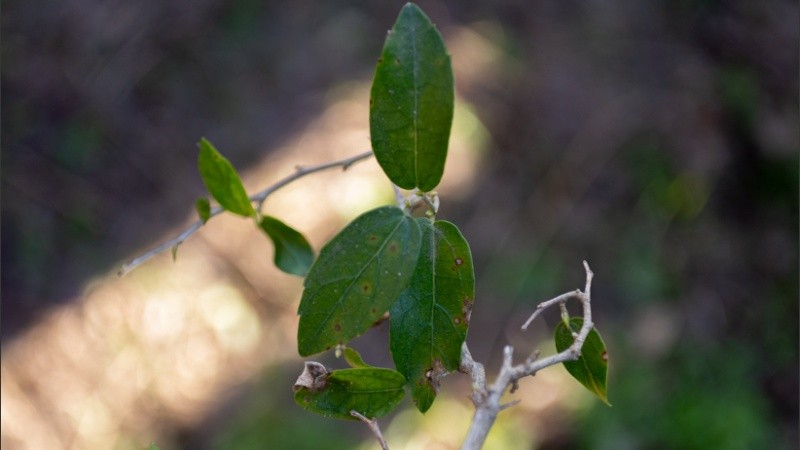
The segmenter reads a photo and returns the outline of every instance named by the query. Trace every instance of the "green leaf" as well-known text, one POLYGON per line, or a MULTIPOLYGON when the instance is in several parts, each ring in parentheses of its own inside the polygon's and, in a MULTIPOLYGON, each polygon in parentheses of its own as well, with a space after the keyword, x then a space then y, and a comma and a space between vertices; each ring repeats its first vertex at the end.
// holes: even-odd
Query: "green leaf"
POLYGON ((171 249, 171 253, 173 262, 175 262, 177 259, 177 254, 179 249, 180 243, 173 245, 171 249))
POLYGON ((454 108, 454 84, 450 59, 441 36, 429 19, 416 5, 409 3, 404 6, 386 39, 382 53, 377 65, 371 92, 370 119, 370 132, 372 144, 377 161, 393 183, 404 189, 418 188, 423 191, 430 191, 439 184, 444 168, 454 108))
POLYGON ((198 160, 198 168, 206 188, 213 198, 226 210, 245 217, 254 217, 256 213, 249 199, 238 174, 229 161, 220 154, 208 140, 202 138, 200 142, 200 152, 198 160))
POLYGON ((364 362, 359 352, 354 349, 350 347, 346 347, 343 351, 343 355, 346 362, 353 368, 368 367, 372 367, 364 362))
POLYGON ((303 235, 278 219, 270 216, 262 216, 259 226, 273 242, 275 248, 274 257, 274 263, 281 271, 291 274, 302 276, 306 276, 314 258, 314 254, 310 245, 303 235))
MULTIPOLYGON (((606 347, 599 333, 593 328, 589 333, 583 345, 579 359, 574 361, 567 361, 563 363, 567 371, 577 380, 609 406, 606 383, 607 379, 608 357, 606 347)), ((558 352, 562 352, 571 346, 574 341, 572 332, 579 332, 583 322, 583 318, 571 318, 570 323, 572 330, 569 330, 564 322, 560 322, 555 331, 555 345, 558 352)))
POLYGON ((298 352, 303 356, 321 352, 338 344, 342 344, 359 335, 369 328, 388 310, 408 284, 418 257, 420 245, 420 231, 416 221, 397 207, 379 207, 358 217, 321 249, 319 256, 312 266, 304 284, 305 288, 299 307, 298 352))
POLYGON ((383 416, 392 411, 403 398, 405 379, 399 372, 384 368, 353 368, 332 371, 325 375, 327 379, 322 380, 318 383, 320 387, 296 387, 294 398, 297 403, 305 409, 325 416, 351 420, 358 420, 349 413, 354 410, 369 418, 375 418, 383 416))
POLYGON ((474 296, 474 276, 471 252, 468 244, 454 224, 444 221, 433 222, 421 217, 418 222, 422 231, 422 244, 418 262, 409 286, 401 295, 390 311, 390 347, 396 367, 407 379, 417 408, 423 413, 431 406, 438 390, 439 381, 447 372, 457 370, 460 364, 461 348, 467 333, 474 296))
POLYGON ((202 223, 204 224, 209 220, 211 213, 209 200, 205 198, 199 198, 195 204, 195 208, 202 223))

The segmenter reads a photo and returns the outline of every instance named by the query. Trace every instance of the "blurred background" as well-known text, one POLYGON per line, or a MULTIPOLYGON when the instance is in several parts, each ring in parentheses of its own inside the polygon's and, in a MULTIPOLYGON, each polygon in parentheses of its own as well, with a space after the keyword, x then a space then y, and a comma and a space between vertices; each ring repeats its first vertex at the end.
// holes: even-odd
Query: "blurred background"
MULTIPOLYGON (((454 60, 458 102, 439 217, 456 222, 472 245, 478 291, 468 340, 474 357, 496 374, 502 347, 511 342, 521 358, 538 348, 547 353, 556 315, 547 315, 523 336, 518 328, 539 301, 584 286, 583 259, 595 271, 594 314, 610 352, 609 409, 556 366, 520 383, 520 405, 502 413, 487 449, 709 449, 798 448, 798 64, 800 24, 797 2, 700 0, 660 1, 418 1, 441 30, 454 60)), ((366 426, 324 419, 294 406, 290 388, 303 365, 294 348, 301 280, 273 270, 271 244, 245 220, 218 216, 181 246, 176 263, 165 253, 122 278, 115 276, 121 263, 174 236, 196 219, 191 205, 205 193, 196 169, 197 141, 205 135, 239 168, 250 191, 261 189, 303 164, 323 163, 369 150, 367 103, 372 72, 386 33, 404 2, 208 0, 182 1, 7 0, 2 7, 2 424, 3 449, 143 449, 154 441, 162 449, 377 448, 366 426)), ((348 169, 310 176, 270 197, 265 209, 306 233, 316 250, 351 218, 371 207, 392 202, 392 191, 372 159, 348 169)), ((392 448, 457 449, 471 416, 468 378, 454 373, 425 417, 407 401, 381 424, 392 448)), ((368 362, 390 366, 386 324, 353 342, 368 362)), ((328 354, 316 358, 333 368, 345 365, 328 354)))

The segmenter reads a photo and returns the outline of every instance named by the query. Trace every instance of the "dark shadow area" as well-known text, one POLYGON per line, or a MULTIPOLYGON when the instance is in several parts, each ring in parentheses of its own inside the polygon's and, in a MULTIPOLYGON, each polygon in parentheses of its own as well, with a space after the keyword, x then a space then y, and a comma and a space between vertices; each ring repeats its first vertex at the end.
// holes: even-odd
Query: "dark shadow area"
MULTIPOLYGON (((493 78, 458 90, 490 132, 489 150, 471 195, 453 202, 443 197, 442 217, 458 224, 470 242, 476 265, 477 295, 468 342, 475 358, 497 368, 502 346, 512 341, 522 355, 537 347, 517 330, 537 302, 583 285, 582 259, 594 268, 595 322, 606 338, 611 353, 610 409, 598 403, 576 415, 560 409, 548 432, 535 436, 536 448, 772 448, 795 449, 798 441, 798 160, 800 137, 798 106, 799 5, 786 1, 552 2, 509 1, 419 2, 446 35, 458 26, 470 27, 502 50, 493 78)), ((386 33, 403 2, 260 2, 255 0, 174 2, 70 0, 53 5, 38 1, 4 1, 2 19, 2 337, 5 344, 24 332, 49 307, 71 301, 90 279, 113 272, 115 264, 154 243, 153 239, 181 224, 203 188, 196 170, 197 140, 205 135, 242 170, 260 161, 321 110, 327 91, 354 80, 368 80, 386 33)), ((308 414, 271 392, 290 393, 290 386, 274 387, 272 372, 230 396, 200 427, 168 432, 177 448, 331 448, 331 441, 345 449, 370 438, 364 429, 358 441, 338 440, 339 424, 308 414)), ((283 381, 295 368, 274 369, 283 381)), ((540 327, 554 326, 558 318, 550 315, 540 327)))

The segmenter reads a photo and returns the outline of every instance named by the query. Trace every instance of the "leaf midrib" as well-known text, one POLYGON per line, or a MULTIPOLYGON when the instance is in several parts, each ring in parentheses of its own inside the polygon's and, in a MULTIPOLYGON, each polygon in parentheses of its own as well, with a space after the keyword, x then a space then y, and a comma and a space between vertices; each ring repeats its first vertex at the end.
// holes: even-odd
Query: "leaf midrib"
POLYGON ((419 137, 419 78, 419 65, 417 48, 416 31, 415 23, 411 20, 411 37, 413 57, 413 68, 412 72, 413 76, 414 97, 414 108, 412 112, 413 124, 414 134, 413 132, 414 141, 413 145, 414 157, 414 171, 415 185, 420 186, 419 173, 419 149, 418 145, 419 137))

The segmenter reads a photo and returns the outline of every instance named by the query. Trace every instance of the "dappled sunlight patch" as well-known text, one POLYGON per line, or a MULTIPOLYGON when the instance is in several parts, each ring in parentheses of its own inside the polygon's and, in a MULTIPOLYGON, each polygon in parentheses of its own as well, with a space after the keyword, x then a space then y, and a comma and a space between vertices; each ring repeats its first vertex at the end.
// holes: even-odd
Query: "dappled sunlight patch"
POLYGON ((214 331, 217 339, 223 347, 232 349, 237 352, 251 352, 260 341, 261 335, 260 324, 254 309, 246 300, 238 289, 228 285, 220 284, 202 293, 199 299, 201 316, 214 331))

